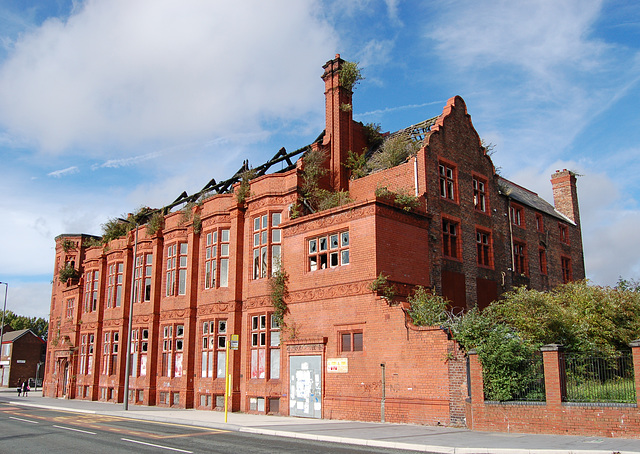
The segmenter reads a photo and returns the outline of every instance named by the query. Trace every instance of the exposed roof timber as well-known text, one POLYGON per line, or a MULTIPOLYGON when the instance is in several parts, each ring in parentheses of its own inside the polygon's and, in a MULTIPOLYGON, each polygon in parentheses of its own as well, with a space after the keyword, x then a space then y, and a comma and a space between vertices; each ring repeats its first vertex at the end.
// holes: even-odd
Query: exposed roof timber
POLYGON ((389 137, 400 135, 404 135, 408 136, 411 140, 416 141, 422 142, 427 134, 431 129, 431 128, 436 122, 439 116, 437 116, 432 118, 425 120, 419 123, 397 131, 389 135, 389 137))
MULTIPOLYGON (((208 194, 219 194, 230 193, 234 184, 240 181, 244 172, 250 170, 248 160, 245 160, 242 165, 231 178, 218 183, 215 179, 210 180, 201 190, 189 196, 184 190, 173 202, 162 209, 163 213, 166 214, 173 208, 184 203, 196 202, 201 197, 208 194)), ((310 149, 310 146, 306 146, 289 153, 288 154, 283 146, 274 156, 265 163, 252 169, 256 172, 256 176, 261 176, 266 174, 272 166, 285 161, 288 165, 275 173, 280 173, 288 171, 295 167, 295 162, 291 158, 300 156, 310 149)))

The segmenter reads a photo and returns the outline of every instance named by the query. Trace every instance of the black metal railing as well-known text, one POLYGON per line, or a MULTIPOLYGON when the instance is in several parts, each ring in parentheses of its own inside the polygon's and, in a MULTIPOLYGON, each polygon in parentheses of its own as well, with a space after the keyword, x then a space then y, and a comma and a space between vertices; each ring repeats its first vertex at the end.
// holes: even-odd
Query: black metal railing
POLYGON ((607 356, 599 356, 574 353, 564 353, 564 374, 561 373, 561 379, 565 378, 562 384, 562 400, 568 402, 609 403, 636 403, 636 397, 633 362, 631 352, 624 352, 615 355, 607 356))

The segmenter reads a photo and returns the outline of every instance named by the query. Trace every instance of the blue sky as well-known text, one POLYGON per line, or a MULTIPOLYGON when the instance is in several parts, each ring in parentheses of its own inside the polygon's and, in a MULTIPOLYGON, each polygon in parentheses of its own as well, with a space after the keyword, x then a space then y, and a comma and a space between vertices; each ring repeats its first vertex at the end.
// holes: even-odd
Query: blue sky
POLYGON ((595 284, 614 285, 619 276, 640 279, 640 179, 640 4, 632 1, 561 0, 509 1, 446 0, 436 1, 256 1, 214 2, 206 0, 1 0, 0 5, 0 153, 2 157, 0 245, 0 281, 9 282, 8 309, 23 315, 48 317, 54 262, 54 237, 62 233, 100 234, 102 223, 143 206, 163 206, 183 192, 195 193, 212 178, 227 179, 247 159, 254 165, 262 164, 282 147, 292 151, 311 142, 324 128, 322 65, 339 52, 344 59, 358 61, 366 77, 354 93, 354 118, 365 123, 380 123, 384 131, 393 131, 440 114, 448 98, 461 94, 481 138, 495 145, 494 161, 502 175, 552 200, 549 176, 557 169, 572 169, 581 175, 578 182, 587 275, 595 284))

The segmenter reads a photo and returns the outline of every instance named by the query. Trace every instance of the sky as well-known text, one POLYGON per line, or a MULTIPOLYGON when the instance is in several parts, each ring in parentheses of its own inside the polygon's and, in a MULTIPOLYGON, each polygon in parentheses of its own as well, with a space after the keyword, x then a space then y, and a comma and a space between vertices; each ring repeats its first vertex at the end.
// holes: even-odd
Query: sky
POLYGON ((172 202, 181 192, 196 193, 213 177, 218 181, 231 177, 246 158, 253 167, 262 164, 284 146, 289 152, 311 143, 324 128, 323 64, 340 52, 343 59, 358 62, 365 78, 354 91, 353 112, 355 121, 380 124, 383 131, 394 131, 440 114, 448 98, 461 95, 481 139, 495 146, 494 163, 502 175, 554 202, 549 177, 555 170, 570 169, 579 174, 578 185, 587 278, 596 285, 615 285, 619 278, 640 279, 640 3, 633 1, 565 0, 441 0, 437 1, 367 0, 285 1, 141 0, 0 0, 0 281, 8 283, 7 310, 31 317, 48 318, 54 268, 54 237, 64 233, 101 234, 104 222, 144 206, 159 207, 172 202))

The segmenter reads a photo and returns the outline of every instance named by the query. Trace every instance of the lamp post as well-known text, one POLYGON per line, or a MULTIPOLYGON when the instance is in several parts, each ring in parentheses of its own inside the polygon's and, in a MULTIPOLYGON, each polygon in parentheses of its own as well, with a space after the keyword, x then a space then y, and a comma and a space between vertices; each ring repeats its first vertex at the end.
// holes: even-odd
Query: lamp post
MULTIPOLYGON (((137 253, 138 231, 138 220, 133 216, 133 222, 135 230, 134 239, 133 265, 131 283, 130 293, 129 310, 127 335, 126 354, 125 379, 124 386, 124 410, 128 411, 129 389, 129 379, 131 363, 131 351, 130 353, 132 336, 132 316, 134 299, 135 277, 137 253)), ((132 221, 119 218, 119 220, 132 224, 132 221)))
MULTIPOLYGON (((0 282, 0 284, 5 284, 5 290, 4 303, 2 315, 2 320, 0 328, 0 361, 2 357, 2 353, 3 349, 2 346, 4 330, 5 318, 6 307, 8 288, 8 283, 4 282, 0 282)), ((0 382, 1 387, 4 382, 4 365, 1 371, 3 371, 1 376, 2 382, 0 382)))

